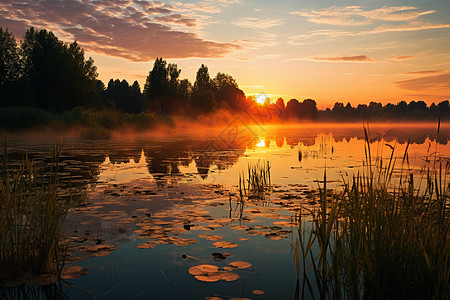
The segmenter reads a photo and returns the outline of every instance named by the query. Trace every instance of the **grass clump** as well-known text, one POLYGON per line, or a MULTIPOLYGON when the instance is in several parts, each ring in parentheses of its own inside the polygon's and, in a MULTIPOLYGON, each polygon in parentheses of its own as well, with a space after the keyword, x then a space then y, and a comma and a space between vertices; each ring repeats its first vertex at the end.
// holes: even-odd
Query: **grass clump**
POLYGON ((270 189, 271 185, 270 171, 271 167, 269 162, 263 162, 259 160, 256 164, 249 163, 247 169, 247 178, 244 171, 239 176, 239 194, 242 201, 246 196, 248 200, 249 199, 264 199, 266 194, 270 189))
POLYGON ((366 131, 366 160, 364 170, 344 182, 344 189, 341 193, 327 191, 325 174, 324 187, 320 189, 320 208, 310 224, 299 222, 299 237, 296 246, 296 256, 299 278, 303 276, 302 297, 308 292, 313 297, 341 299, 448 299, 450 295, 449 285, 450 279, 449 259, 450 255, 450 231, 449 204, 450 186, 447 180, 447 175, 450 171, 449 160, 438 159, 417 175, 407 167, 407 152, 403 154, 402 173, 393 181, 395 147, 389 146, 392 152, 390 158, 384 162, 380 159, 372 160, 369 145, 370 140, 366 131), (302 265, 303 273, 299 273, 302 265))
POLYGON ((37 170, 26 155, 20 164, 15 166, 9 162, 5 145, 4 161, 0 169, 0 285, 15 285, 26 282, 35 276, 43 274, 60 275, 63 265, 60 228, 69 208, 70 200, 61 203, 58 199, 58 159, 60 151, 60 146, 54 146, 52 161, 48 169, 37 170))

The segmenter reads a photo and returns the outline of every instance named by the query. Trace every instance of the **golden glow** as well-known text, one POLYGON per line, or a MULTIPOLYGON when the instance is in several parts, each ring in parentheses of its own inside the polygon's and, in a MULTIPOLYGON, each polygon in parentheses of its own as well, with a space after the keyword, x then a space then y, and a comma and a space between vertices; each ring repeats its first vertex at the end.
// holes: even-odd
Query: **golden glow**
POLYGON ((262 94, 260 94, 256 96, 255 100, 258 104, 263 105, 266 101, 266 96, 262 94))
POLYGON ((256 145, 256 147, 265 147, 265 140, 262 138, 260 138, 260 140, 256 145))

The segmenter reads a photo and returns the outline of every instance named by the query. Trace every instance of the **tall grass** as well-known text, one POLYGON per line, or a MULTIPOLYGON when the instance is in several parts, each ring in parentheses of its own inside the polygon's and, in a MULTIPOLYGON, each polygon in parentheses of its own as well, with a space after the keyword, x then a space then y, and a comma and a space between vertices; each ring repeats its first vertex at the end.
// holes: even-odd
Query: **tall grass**
POLYGON ((271 181, 270 172, 271 167, 269 162, 263 162, 258 160, 256 164, 249 163, 247 167, 247 177, 244 171, 239 176, 239 195, 242 202, 245 198, 250 199, 264 199, 267 191, 269 191, 271 185, 271 181))
POLYGON ((26 155, 19 165, 14 167, 8 160, 6 145, 1 168, 0 179, 0 286, 6 282, 21 281, 39 274, 60 274, 63 265, 60 228, 69 207, 70 201, 61 203, 57 200, 58 185, 58 159, 60 151, 60 146, 54 146, 52 160, 49 169, 42 168, 38 171, 26 155))
POLYGON ((326 172, 324 176, 324 187, 320 189, 320 206, 311 223, 305 223, 300 220, 298 230, 299 237, 295 249, 298 274, 302 282, 302 296, 308 294, 313 297, 340 299, 448 299, 450 295, 450 260, 450 231, 449 204, 450 186, 447 180, 447 175, 450 171, 449 160, 437 159, 415 177, 407 162, 407 149, 403 154, 400 177, 393 181, 393 174, 396 169, 394 155, 395 147, 389 146, 391 150, 390 158, 385 161, 380 157, 373 160, 370 150, 370 139, 366 129, 366 157, 363 171, 344 181, 344 191, 330 193, 326 187, 326 172))

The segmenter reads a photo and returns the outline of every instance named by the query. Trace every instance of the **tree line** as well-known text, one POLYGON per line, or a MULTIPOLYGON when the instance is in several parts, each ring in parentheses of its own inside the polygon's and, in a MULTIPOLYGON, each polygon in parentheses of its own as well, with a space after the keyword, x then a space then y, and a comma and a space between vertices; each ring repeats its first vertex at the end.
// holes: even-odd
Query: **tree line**
POLYGON ((11 32, 0 27, 0 107, 31 107, 55 113, 66 112, 78 107, 90 109, 106 109, 130 114, 151 113, 160 115, 195 116, 225 109, 235 113, 246 114, 262 111, 269 119, 280 121, 300 120, 340 121, 374 119, 429 119, 436 116, 449 115, 449 101, 443 101, 437 105, 433 103, 428 107, 424 101, 401 102, 383 105, 373 101, 369 105, 361 104, 356 107, 337 102, 332 109, 318 110, 316 102, 311 99, 300 101, 292 99, 285 103, 281 97, 274 104, 268 100, 262 105, 258 105, 253 97, 247 97, 231 75, 219 72, 213 79, 210 75, 208 67, 202 64, 198 70, 193 84, 187 79, 180 79, 181 69, 176 65, 161 58, 157 58, 149 72, 142 90, 137 80, 130 84, 125 80, 111 79, 106 86, 98 77, 97 69, 92 58, 85 58, 84 50, 75 42, 69 43, 61 41, 50 31, 30 27, 19 44, 11 32))
POLYGON ((51 31, 31 27, 25 34, 22 42, 18 44, 13 34, 0 26, 0 94, 1 98, 0 107, 29 106, 52 112, 60 113, 77 107, 113 109, 125 113, 153 112, 160 114, 176 115, 190 113, 208 113, 222 107, 237 109, 246 99, 244 92, 240 89, 232 76, 220 72, 212 79, 209 74, 208 67, 202 64, 197 73, 196 80, 193 84, 186 79, 180 79, 181 70, 176 64, 168 63, 161 58, 157 58, 147 77, 143 92, 137 80, 130 85, 126 80, 111 79, 106 86, 98 78, 97 70, 92 58, 85 59, 84 50, 75 42, 69 44, 59 40, 51 31))

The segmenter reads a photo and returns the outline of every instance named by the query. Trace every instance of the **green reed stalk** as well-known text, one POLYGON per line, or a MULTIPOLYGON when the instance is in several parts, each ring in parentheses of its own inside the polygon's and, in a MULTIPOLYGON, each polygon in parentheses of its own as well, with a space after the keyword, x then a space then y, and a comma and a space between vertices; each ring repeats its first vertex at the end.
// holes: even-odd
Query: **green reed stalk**
POLYGON ((365 129, 366 143, 365 149, 366 155, 365 169, 344 183, 344 191, 332 193, 334 198, 328 202, 326 188, 326 173, 324 173, 324 187, 319 189, 320 205, 319 212, 314 218, 313 227, 308 235, 299 225, 298 242, 303 253, 295 254, 303 260, 304 273, 303 282, 312 297, 339 299, 430 299, 448 299, 450 295, 449 285, 450 279, 449 259, 450 255, 450 218, 448 217, 450 189, 447 179, 450 169, 449 160, 438 160, 422 172, 424 179, 416 180, 409 168, 407 150, 403 154, 402 173, 398 182, 391 182, 395 164, 393 147, 389 145, 392 151, 389 159, 386 163, 379 159, 376 164, 372 164, 369 135, 365 129), (315 283, 315 288, 310 287, 315 283))
POLYGON ((259 161, 255 164, 250 163, 247 167, 247 177, 244 172, 239 175, 239 192, 241 201, 244 201, 244 198, 247 197, 247 199, 264 199, 266 194, 270 189, 271 185, 271 181, 270 172, 271 167, 269 162, 264 163, 264 162, 259 161))
POLYGON ((60 274, 63 265, 60 228, 69 208, 70 200, 62 204, 58 199, 57 195, 59 183, 58 172, 58 161, 60 150, 60 145, 54 147, 50 170, 44 170, 38 171, 26 155, 18 168, 14 169, 9 162, 5 145, 4 163, 1 168, 0 189, 0 286, 5 279, 9 281, 20 280, 39 274, 60 274))

